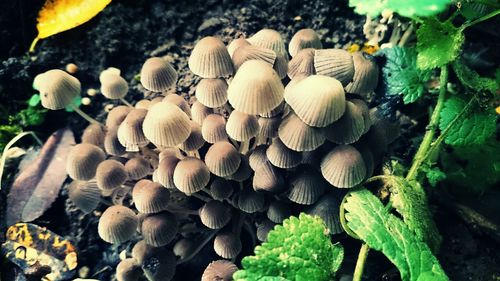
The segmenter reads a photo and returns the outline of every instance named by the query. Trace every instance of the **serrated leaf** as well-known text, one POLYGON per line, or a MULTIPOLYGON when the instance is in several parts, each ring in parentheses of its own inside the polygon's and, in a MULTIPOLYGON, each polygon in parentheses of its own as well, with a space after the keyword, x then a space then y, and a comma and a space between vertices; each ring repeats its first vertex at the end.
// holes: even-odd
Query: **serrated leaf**
POLYGON ((464 40, 464 35, 462 29, 456 27, 450 22, 441 22, 434 18, 427 18, 416 31, 417 39, 417 66, 421 69, 431 69, 443 66, 452 61, 454 61, 459 54, 464 40))
MULTIPOLYGON (((460 146, 478 144, 484 143, 496 130, 496 115, 493 109, 481 109, 473 105, 472 112, 468 112, 458 119, 444 139, 445 143, 456 146, 460 146)), ((453 96, 446 100, 440 114, 440 118, 439 127, 442 131, 454 120, 456 116, 460 114, 466 105, 466 101, 456 96, 453 96)))
POLYGON ((385 87, 385 92, 390 95, 402 95, 405 104, 414 102, 425 92, 425 83, 430 77, 430 72, 425 70, 421 70, 416 67, 416 51, 412 48, 393 47, 380 50, 377 54, 383 55, 386 58, 385 63, 382 68, 382 74, 385 87))
POLYGON ((398 218, 389 212, 375 196, 369 191, 365 189, 353 191, 346 195, 343 205, 347 222, 347 227, 353 232, 371 248, 382 252, 399 270, 402 280, 418 281, 429 280, 438 281, 445 280, 449 280, 439 263, 437 259, 432 253, 427 244, 418 239, 416 235, 398 218))
POLYGON ((283 222, 283 225, 278 225, 268 234, 267 241, 255 248, 255 255, 246 257, 242 261, 243 269, 236 272, 233 276, 234 281, 281 280, 300 280, 321 281, 331 280, 335 273, 339 268, 343 259, 343 249, 341 245, 331 243, 329 234, 325 224, 320 218, 301 213, 299 217, 291 217, 283 222))
POLYGON ((463 85, 473 91, 478 92, 486 91, 492 93, 490 94, 495 94, 498 89, 498 85, 495 79, 482 77, 475 71, 471 69, 460 60, 456 60, 452 65, 455 73, 457 77, 463 85))
POLYGON ((349 0, 349 6, 355 8, 355 12, 359 14, 365 14, 374 17, 378 16, 385 9, 391 10, 403 16, 408 17, 418 16, 425 17, 434 15, 444 10, 444 8, 452 1, 448 0, 407 0, 403 1, 399 0, 349 0))

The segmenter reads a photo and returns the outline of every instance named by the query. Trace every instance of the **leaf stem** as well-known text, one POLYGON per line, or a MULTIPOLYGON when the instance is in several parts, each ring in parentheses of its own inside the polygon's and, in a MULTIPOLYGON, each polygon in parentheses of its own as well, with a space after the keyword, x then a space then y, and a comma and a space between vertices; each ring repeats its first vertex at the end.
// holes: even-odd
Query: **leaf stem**
POLYGON ((498 9, 481 17, 468 23, 463 24, 461 28, 463 30, 476 24, 494 17, 499 14, 500 14, 500 9, 498 9))
POLYGON ((360 249, 357 260, 355 268, 353 275, 353 281, 361 281, 364 269, 365 264, 369 253, 369 246, 365 243, 363 243, 360 249))
POLYGON ((406 177, 407 180, 413 180, 417 177, 419 169, 421 165, 424 161, 428 151, 434 138, 439 121, 440 117, 440 113, 444 105, 445 98, 446 94, 446 88, 448 80, 448 68, 446 64, 445 66, 441 67, 440 80, 440 85, 439 94, 437 102, 430 119, 429 123, 426 128, 426 132, 420 145, 414 157, 414 160, 410 168, 406 177))

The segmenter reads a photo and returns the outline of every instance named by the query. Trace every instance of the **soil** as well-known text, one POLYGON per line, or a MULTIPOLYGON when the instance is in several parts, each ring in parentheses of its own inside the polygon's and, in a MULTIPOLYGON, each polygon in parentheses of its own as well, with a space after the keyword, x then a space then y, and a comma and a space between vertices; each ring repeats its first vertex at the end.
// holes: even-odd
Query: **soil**
MULTIPOLYGON (((0 3, 0 37, 3 41, 0 45, 0 81, 1 115, 6 116, 5 111, 15 112, 26 106, 23 102, 36 92, 31 87, 34 75, 52 68, 63 68, 68 63, 76 63, 79 69, 76 75, 82 84, 84 94, 88 88, 99 88, 98 75, 106 67, 117 67, 131 84, 131 91, 127 98, 131 101, 143 98, 143 90, 135 79, 144 60, 151 56, 167 56, 180 73, 176 91, 188 99, 194 92, 194 86, 198 80, 187 68, 187 59, 195 42, 203 36, 212 35, 219 36, 226 43, 237 37, 250 35, 263 28, 277 29, 288 41, 295 31, 306 27, 315 29, 323 40, 324 47, 344 48, 353 43, 363 43, 362 27, 364 18, 353 13, 345 1, 338 1, 262 0, 233 1, 229 0, 166 1, 142 0, 115 0, 99 15, 84 25, 39 42, 34 54, 27 55, 27 50, 32 39, 36 37, 36 16, 44 0, 13 0, 0 3)), ((436 217, 444 242, 439 257, 445 270, 452 280, 500 280, 500 254, 498 250, 498 243, 471 229, 447 209, 437 208, 436 217)), ((121 250, 130 249, 131 243, 112 248, 97 236, 97 217, 92 215, 84 216, 73 208, 63 189, 61 195, 48 211, 35 222, 73 240, 79 249, 79 268, 85 267, 89 269, 88 278, 111 281, 121 250)), ((43 126, 32 128, 44 138, 58 128, 70 126, 78 137, 86 124, 76 115, 62 111, 48 112, 46 121, 43 126)), ((175 280, 198 280, 205 266, 216 256, 209 244, 199 255, 188 263, 178 266, 175 280)), ((366 280, 398 280, 399 276, 390 263, 380 254, 371 252, 368 262, 366 280)), ((337 238, 347 247, 345 274, 351 274, 360 244, 344 235, 337 238)), ((104 117, 102 107, 111 102, 97 95, 89 106, 81 107, 92 116, 104 117)), ((4 263, 5 268, 2 272, 1 280, 12 280, 15 269, 11 263, 4 263)), ((2 189, 0 198, 1 214, 7 189, 2 189)), ((246 247, 241 256, 251 254, 252 248, 246 247)), ((5 226, 2 220, 0 230, 4 234, 5 226)), ((406 151, 412 151, 405 145, 406 151)))

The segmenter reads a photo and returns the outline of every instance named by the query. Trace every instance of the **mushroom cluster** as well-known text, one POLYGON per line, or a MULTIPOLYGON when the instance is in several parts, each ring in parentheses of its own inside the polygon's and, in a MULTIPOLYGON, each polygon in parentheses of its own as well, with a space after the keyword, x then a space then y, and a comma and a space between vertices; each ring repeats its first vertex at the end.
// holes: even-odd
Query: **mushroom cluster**
MULTIPOLYGON (((143 87, 157 96, 136 103, 117 106, 110 110, 104 125, 93 121, 83 133, 82 142, 74 147, 67 158, 67 173, 74 181, 69 187, 69 197, 78 208, 87 213, 96 209, 102 197, 109 197, 113 204, 103 212, 98 225, 98 233, 105 242, 117 244, 130 240, 137 241, 129 258, 124 259, 117 265, 117 280, 137 280, 142 273, 150 280, 170 280, 175 273, 176 263, 184 263, 211 240, 216 254, 225 259, 234 261, 242 249, 241 230, 262 241, 273 227, 291 215, 306 212, 320 216, 333 234, 343 232, 338 215, 339 205, 345 190, 355 187, 372 175, 396 135, 393 127, 369 108, 366 101, 377 85, 379 70, 373 58, 363 52, 352 53, 339 49, 323 49, 318 35, 311 29, 300 30, 291 39, 287 49, 279 32, 264 28, 249 38, 238 38, 226 45, 217 37, 205 37, 196 43, 189 59, 189 69, 201 79, 196 87, 194 102, 190 104, 179 94, 166 92, 174 86, 178 76, 173 66, 161 57, 149 58, 141 69, 140 80, 143 87), (200 245, 195 244, 189 233, 181 231, 191 227, 195 230, 208 229, 210 234, 200 245), (180 203, 184 200, 202 202, 200 210, 190 210, 180 203)), ((78 79, 62 71, 52 70, 38 76, 35 83, 42 94, 42 105, 52 109, 64 108, 74 96, 81 94, 78 79)), ((104 70, 100 77, 102 94, 107 98, 123 100, 128 90, 128 85, 115 68, 104 70)), ((201 280, 229 280, 236 267, 231 261, 220 260, 209 264, 201 280)))

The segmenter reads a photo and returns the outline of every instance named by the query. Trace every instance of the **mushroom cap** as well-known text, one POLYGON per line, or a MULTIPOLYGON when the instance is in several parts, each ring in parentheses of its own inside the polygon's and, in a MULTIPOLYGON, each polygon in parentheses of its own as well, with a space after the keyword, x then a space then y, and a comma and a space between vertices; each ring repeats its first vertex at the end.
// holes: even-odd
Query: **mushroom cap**
POLYGON ((297 174, 292 176, 290 183, 290 189, 286 193, 287 198, 291 201, 303 205, 309 205, 313 204, 323 195, 327 188, 328 184, 324 179, 319 172, 311 168, 307 168, 302 170, 297 174))
POLYGON ((325 127, 337 120, 344 114, 346 103, 344 89, 339 81, 330 77, 319 75, 312 75, 298 82, 285 97, 285 101, 289 104, 297 116, 305 123, 311 126, 318 127, 325 127))
POLYGON ((230 232, 223 232, 217 234, 214 240, 214 249, 217 254, 223 258, 227 259, 231 259, 237 256, 241 252, 242 246, 241 240, 234 233, 230 232))
POLYGON ((145 119, 146 115, 148 111, 144 109, 132 109, 124 120, 118 128, 117 134, 119 142, 126 148, 126 151, 136 152, 139 151, 139 148, 148 145, 149 141, 145 136, 142 129, 143 123, 145 119))
POLYGON ((326 138, 330 141, 337 144, 350 144, 356 142, 362 135, 365 131, 365 122, 362 109, 353 103, 347 100, 346 104, 346 108, 345 112, 341 118, 333 123, 324 128, 324 133, 326 138))
POLYGON ((146 60, 142 67, 140 75, 140 79, 142 86, 148 90, 155 92, 161 92, 165 91, 175 84, 178 78, 177 73, 171 64, 165 60, 157 57, 153 57, 146 60))
POLYGON ((120 99, 126 96, 128 92, 129 88, 127 81, 119 75, 108 74, 103 76, 103 78, 101 81, 101 92, 106 98, 111 99, 120 99))
POLYGON ((268 64, 272 67, 274 66, 277 56, 275 52, 271 50, 261 47, 250 45, 246 45, 240 47, 233 52, 232 56, 232 60, 237 71, 246 61, 253 60, 257 60, 262 61, 268 64))
POLYGON ((237 202, 238 206, 239 209, 246 213, 253 213, 258 212, 263 210, 265 206, 265 197, 262 193, 254 191, 250 189, 246 189, 242 191, 239 194, 237 202))
POLYGON ((252 169, 252 170, 256 171, 259 167, 268 162, 268 161, 266 153, 268 146, 266 145, 259 145, 253 150, 249 156, 249 164, 252 169))
POLYGON ((257 224, 256 236, 259 241, 263 242, 267 240, 267 236, 270 231, 273 230, 276 224, 271 221, 267 219, 266 219, 262 222, 257 224))
POLYGON ((234 188, 233 187, 230 181, 227 180, 219 177, 216 177, 212 182, 210 186, 210 195, 211 195, 213 199, 221 201, 229 198, 233 193, 234 188))
POLYGON ((288 55, 284 54, 286 55, 277 55, 276 59, 274 63, 273 68, 276 72, 280 78, 280 79, 284 79, 287 75, 288 70, 288 66, 289 62, 288 55))
POLYGON ((201 126, 202 125, 205 118, 209 115, 214 113, 212 108, 207 107, 198 101, 195 101, 191 106, 191 116, 193 121, 197 123, 201 126))
POLYGON ((141 233, 146 244, 156 247, 160 247, 166 245, 172 241, 175 237, 178 231, 178 224, 177 219, 175 215, 167 211, 159 212, 161 213, 147 215, 143 220, 141 226, 141 233))
POLYGON ((227 48, 228 52, 230 55, 232 57, 237 48, 241 48, 239 47, 250 45, 250 44, 245 38, 241 37, 233 40, 228 44, 227 48))
POLYGON ((270 163, 275 166, 279 168, 285 168, 283 169, 292 168, 298 166, 301 162, 302 158, 302 154, 300 152, 294 151, 285 146, 279 138, 275 138, 270 145, 266 151, 266 155, 270 163))
POLYGON ((142 156, 138 156, 128 160, 124 165, 129 179, 136 180, 142 179, 148 175, 152 172, 152 168, 150 162, 143 157, 142 156))
POLYGON ((231 143, 223 141, 214 144, 209 148, 205 156, 205 162, 210 172, 218 176, 223 177, 229 176, 236 172, 241 162, 240 156, 238 152, 231 143))
POLYGON ((267 112, 259 114, 260 117, 264 117, 268 118, 275 117, 283 113, 287 105, 283 100, 279 105, 267 112))
POLYGON ((229 281, 233 280, 232 275, 239 269, 236 265, 230 261, 226 260, 218 260, 210 263, 205 269, 201 278, 201 281, 212 281, 216 280, 221 281, 229 281))
POLYGON ((151 106, 143 122, 143 131, 146 138, 158 147, 163 147, 176 146, 184 142, 189 137, 191 130, 191 126, 189 118, 180 108, 169 102, 161 102, 151 106))
POLYGON ((92 123, 87 126, 83 132, 81 139, 82 139, 82 143, 87 143, 95 145, 101 148, 105 147, 104 146, 104 141, 106 133, 106 129, 103 125, 95 123, 92 123))
MULTIPOLYGON (((165 96, 162 100, 162 102, 166 102, 171 103, 175 105, 181 109, 188 117, 191 116, 191 110, 189 104, 181 95, 175 94, 172 93, 165 96)), ((152 103, 151 106, 153 105, 152 103)))
POLYGON ((260 117, 258 118, 259 128, 259 134, 267 138, 274 138, 278 137, 278 130, 282 120, 281 116, 276 116, 268 118, 264 117, 260 117))
POLYGON ((284 87, 275 71, 267 63, 257 60, 251 60, 245 62, 239 69, 228 88, 228 99, 233 108, 241 112, 254 115, 268 112, 278 106, 283 100, 284 87))
POLYGON ((136 103, 134 107, 137 109, 144 109, 148 110, 149 108, 152 104, 151 100, 146 99, 142 99, 137 102, 136 103))
POLYGON ((199 211, 201 222, 207 227, 211 229, 221 229, 229 223, 231 219, 231 209, 223 203, 219 201, 215 200, 211 200, 202 206, 199 211))
POLYGON ((163 186, 169 189, 173 189, 177 188, 175 186, 173 177, 175 169, 177 165, 180 160, 175 156, 169 156, 160 159, 158 167, 156 171, 155 172, 156 176, 155 180, 163 186))
POLYGON ((262 190, 274 193, 282 192, 285 186, 285 182, 283 177, 278 169, 273 166, 270 162, 266 162, 255 170, 255 172, 252 183, 253 188, 256 192, 262 190))
POLYGON ((340 49, 326 49, 322 50, 315 50, 314 59, 314 64, 317 75, 323 75, 335 78, 336 79, 341 82, 343 86, 345 86, 352 81, 354 74, 354 68, 353 57, 348 51, 340 49))
POLYGON ((132 198, 134 202, 136 208, 139 212, 147 214, 156 213, 166 210, 169 204, 170 198, 170 194, 169 190, 163 187, 159 183, 151 182, 152 181, 145 182, 139 181, 134 187, 132 191, 132 198))
POLYGON ((292 79, 299 75, 303 75, 308 76, 316 74, 314 66, 314 49, 308 48, 309 49, 304 49, 297 53, 289 63, 288 66, 288 76, 292 79))
POLYGON ((362 52, 357 52, 352 54, 354 67, 354 75, 352 80, 345 88, 346 92, 355 94, 364 95, 374 91, 378 83, 379 69, 375 61, 374 57, 366 53, 362 52))
POLYGON ((86 181, 91 179, 95 176, 97 167, 105 158, 105 153, 98 147, 94 145, 86 143, 82 143, 74 146, 69 153, 67 157, 66 164, 66 170, 68 174, 72 179, 86 181))
POLYGON ((188 195, 199 191, 203 189, 208 183, 210 179, 210 172, 204 162, 197 158, 193 157, 186 157, 177 163, 174 171, 173 178, 175 186, 181 191, 188 195))
POLYGON ((197 243, 197 242, 191 239, 186 238, 182 238, 176 242, 173 247, 173 253, 182 260, 183 259, 184 259, 189 255, 196 249, 197 243))
POLYGON ((229 76, 233 74, 234 70, 231 58, 223 42, 219 38, 208 36, 201 39, 195 46, 192 51, 188 61, 189 69, 195 74, 203 78, 216 78, 229 76))
POLYGON ((259 126, 257 118, 253 115, 249 115, 239 111, 233 110, 230 115, 227 121, 226 126, 226 130, 228 135, 233 139, 240 142, 246 141, 257 135, 259 130, 259 126))
POLYGON ((366 166, 360 152, 352 146, 348 145, 339 145, 330 151, 321 161, 321 171, 324 178, 331 184, 336 187, 343 188, 351 188, 357 185, 363 181, 366 175, 366 166))
POLYGON ((123 155, 126 151, 125 147, 121 144, 118 138, 118 128, 116 127, 112 127, 107 130, 104 140, 104 148, 106 153, 110 155, 117 156, 123 155))
POLYGON ((99 220, 98 227, 98 233, 101 238, 105 241, 109 243, 115 244, 119 244, 124 242, 132 238, 136 231, 138 220, 136 214, 130 209, 126 207, 119 205, 113 205, 115 206, 108 207, 103 213, 99 220))
POLYGON ((295 113, 290 113, 281 123, 278 130, 278 134, 281 141, 289 148, 296 151, 311 151, 316 149, 324 143, 325 139, 324 133, 321 128, 312 127, 303 122, 295 113))
POLYGON ((223 106, 227 101, 227 90, 228 86, 226 80, 218 78, 217 79, 213 78, 207 78, 200 81, 196 87, 195 95, 198 101, 204 105, 210 108, 217 108, 223 106))
POLYGON ((127 116, 130 111, 132 110, 130 107, 121 105, 115 107, 108 113, 106 121, 106 126, 108 129, 119 126, 127 116))
POLYGON ((34 83, 40 93, 41 103, 43 107, 52 110, 57 110, 62 109, 71 104, 76 97, 80 96, 81 92, 81 85, 78 79, 64 71, 57 69, 53 69, 38 75, 35 80, 34 83))
POLYGON ((216 114, 207 115, 203 121, 201 131, 202 129, 202 135, 206 142, 210 143, 214 143, 227 140, 228 136, 226 130, 226 121, 222 115, 216 114))
POLYGON ((294 34, 290 41, 288 46, 288 50, 291 56, 295 57, 301 50, 309 48, 316 49, 322 49, 322 44, 320 39, 317 33, 312 29, 301 29, 294 34))
POLYGON ((266 214, 267 214, 268 219, 277 224, 281 223, 286 219, 292 215, 291 209, 290 205, 283 201, 280 201, 276 200, 271 202, 268 209, 266 214))
POLYGON ((74 181, 67 187, 68 191, 68 196, 70 200, 74 203, 76 207, 84 213, 87 214, 91 212, 96 209, 100 201, 101 196, 101 192, 97 186, 96 181, 74 181))
POLYGON ((205 144, 205 140, 204 140, 202 135, 201 126, 197 123, 193 121, 190 121, 191 126, 191 130, 190 134, 186 140, 177 147, 181 148, 184 151, 196 151, 201 148, 205 144))
POLYGON ((344 231, 342 226, 340 222, 340 215, 339 217, 341 201, 342 203, 343 194, 338 194, 338 192, 329 192, 321 197, 319 200, 306 211, 309 214, 315 216, 319 216, 325 223, 331 234, 338 234, 344 231))
POLYGON ((253 170, 251 168, 249 164, 249 161, 246 155, 241 155, 240 153, 241 160, 240 164, 237 170, 231 175, 226 178, 239 182, 243 182, 251 177, 252 175, 253 170))
POLYGON ((142 272, 141 267, 137 264, 135 259, 131 258, 127 258, 119 262, 116 268, 116 277, 117 281, 138 281, 141 276, 142 276, 142 272))
POLYGON ((370 111, 367 104, 364 100, 358 99, 351 99, 349 101, 356 105, 362 112, 364 123, 364 133, 368 132, 372 124, 372 121, 370 115, 370 111))
POLYGON ((103 161, 97 166, 95 178, 98 186, 102 190, 110 190, 121 186, 127 179, 127 173, 123 164, 115 160, 108 159, 103 161))
POLYGON ((246 40, 251 43, 251 44, 257 46, 272 50, 277 54, 285 56, 287 53, 285 45, 283 39, 281 35, 278 31, 271 29, 262 29, 246 40))
POLYGON ((170 250, 163 247, 154 247, 146 244, 144 240, 142 240, 135 244, 132 250, 132 257, 140 264, 147 279, 153 281, 168 281, 172 279, 175 274, 176 266, 176 257, 170 250))

